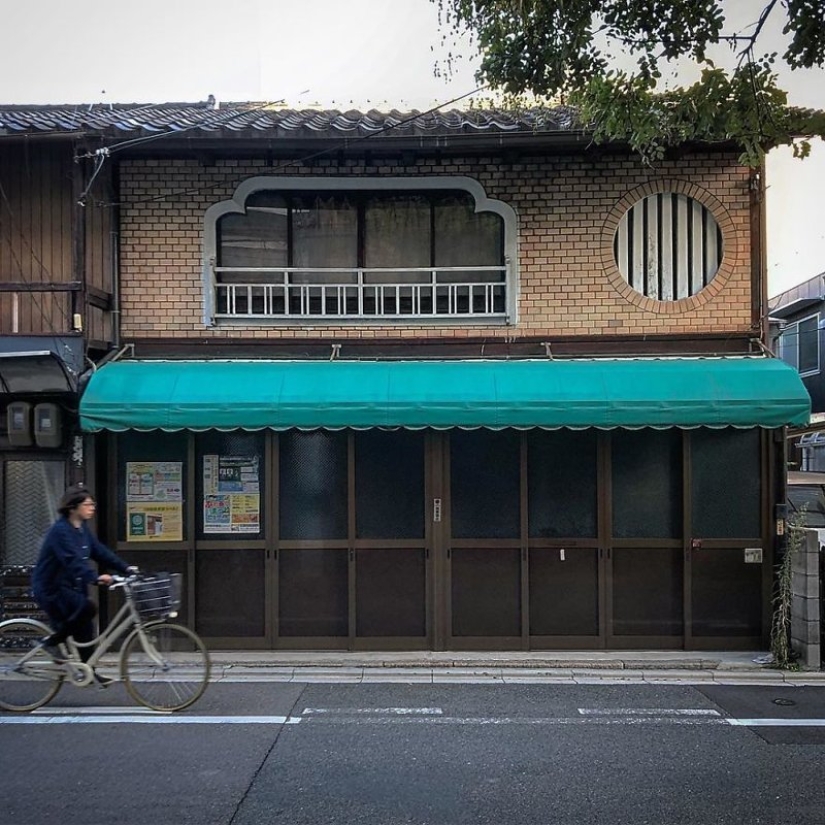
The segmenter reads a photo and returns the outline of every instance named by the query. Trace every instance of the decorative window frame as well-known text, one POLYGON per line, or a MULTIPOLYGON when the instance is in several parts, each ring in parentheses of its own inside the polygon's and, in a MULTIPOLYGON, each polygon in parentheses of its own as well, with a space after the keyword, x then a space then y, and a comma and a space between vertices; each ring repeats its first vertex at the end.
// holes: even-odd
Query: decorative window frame
POLYGON ((475 179, 464 176, 383 177, 379 178, 307 176, 255 176, 240 182, 230 199, 213 204, 204 212, 203 227, 202 281, 204 294, 203 324, 207 327, 217 326, 214 316, 213 266, 217 258, 217 225, 220 218, 230 213, 245 214, 247 198, 260 191, 327 192, 383 192, 462 191, 472 196, 476 213, 487 211, 498 215, 502 218, 504 234, 503 244, 506 297, 504 318, 462 317, 429 318, 411 315, 402 319, 375 317, 367 319, 335 318, 287 318, 257 319, 251 323, 285 325, 307 324, 315 326, 432 324, 442 326, 471 325, 493 326, 517 324, 519 288, 518 245, 518 218, 514 208, 503 201, 488 197, 482 185, 475 179))
POLYGON ((671 178, 642 184, 628 191, 611 209, 606 218, 601 231, 600 257, 603 270, 609 282, 623 298, 635 306, 648 311, 660 313, 675 313, 695 310, 714 298, 725 288, 743 254, 737 229, 728 211, 718 199, 697 185, 681 179, 671 178), (693 295, 674 300, 663 300, 648 297, 634 289, 622 275, 614 255, 614 239, 621 220, 631 207, 646 197, 665 193, 681 194, 698 201, 710 211, 716 221, 723 238, 723 256, 717 271, 709 284, 693 295))

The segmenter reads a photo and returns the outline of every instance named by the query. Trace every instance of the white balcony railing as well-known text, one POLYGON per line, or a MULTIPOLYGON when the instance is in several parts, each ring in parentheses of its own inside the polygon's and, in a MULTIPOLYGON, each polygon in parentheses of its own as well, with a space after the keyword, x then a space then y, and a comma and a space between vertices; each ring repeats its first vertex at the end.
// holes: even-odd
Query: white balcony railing
POLYGON ((507 318, 506 266, 467 267, 367 269, 297 268, 278 269, 213 267, 214 315, 215 319, 314 319, 387 320, 473 318, 507 318))

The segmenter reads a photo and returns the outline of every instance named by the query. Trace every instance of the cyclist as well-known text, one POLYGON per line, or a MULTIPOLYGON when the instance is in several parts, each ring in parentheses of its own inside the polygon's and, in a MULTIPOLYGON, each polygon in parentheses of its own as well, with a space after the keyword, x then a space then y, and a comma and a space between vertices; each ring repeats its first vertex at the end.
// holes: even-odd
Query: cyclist
MULTIPOLYGON (((83 483, 67 488, 58 505, 59 517, 46 534, 32 577, 33 594, 38 604, 49 616, 53 630, 52 634, 42 640, 42 649, 58 663, 66 660, 59 647, 71 635, 77 642, 88 642, 94 638, 94 618, 97 612, 96 604, 88 597, 88 586, 92 584, 109 585, 113 579, 107 572, 97 573, 88 562, 95 561, 104 570, 111 569, 124 574, 137 572, 137 568, 129 565, 96 539, 86 522, 95 514, 95 499, 83 483)), ((93 646, 78 648, 81 659, 86 663, 92 654, 93 646)), ((95 673, 94 678, 100 686, 105 687, 113 681, 95 673)))

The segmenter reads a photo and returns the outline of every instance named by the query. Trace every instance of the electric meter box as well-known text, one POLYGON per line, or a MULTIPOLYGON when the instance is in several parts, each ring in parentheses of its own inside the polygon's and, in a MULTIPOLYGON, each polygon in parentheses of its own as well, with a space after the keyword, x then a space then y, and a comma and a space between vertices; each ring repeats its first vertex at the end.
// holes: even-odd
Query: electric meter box
POLYGON ((61 412, 58 406, 52 403, 39 403, 34 408, 34 437, 37 445, 41 447, 52 448, 60 447, 62 442, 62 421, 61 412))
POLYGON ((32 406, 29 402, 16 401, 9 404, 7 408, 7 432, 9 443, 13 446, 31 446, 33 442, 32 436, 31 415, 32 406))

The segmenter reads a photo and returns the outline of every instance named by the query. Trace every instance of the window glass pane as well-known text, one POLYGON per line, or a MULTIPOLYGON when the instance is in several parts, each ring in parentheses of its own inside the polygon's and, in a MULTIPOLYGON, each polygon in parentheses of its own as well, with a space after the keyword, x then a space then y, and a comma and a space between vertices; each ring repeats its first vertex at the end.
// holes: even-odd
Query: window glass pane
POLYGON ((187 434, 182 432, 169 433, 161 431, 144 433, 129 432, 118 435, 118 540, 123 541, 134 541, 147 548, 151 546, 152 540, 183 540, 187 539, 185 502, 189 500, 187 488, 187 434))
POLYGON ((263 550, 211 550, 199 551, 196 564, 197 632, 208 637, 236 637, 259 638, 265 635, 265 596, 264 591, 266 579, 264 568, 265 560, 263 550), (228 586, 228 582, 243 584, 228 586))
MULTIPOLYGON (((468 195, 452 195, 438 198, 435 205, 434 223, 435 227, 435 265, 441 267, 503 266, 503 256, 503 222, 499 216, 490 212, 474 212, 474 200, 468 195)), ((503 272, 465 272, 450 275, 455 281, 479 280, 504 281, 503 272)))
POLYGON ((198 507, 196 533, 197 539, 244 540, 263 538, 264 526, 263 503, 266 495, 264 473, 264 434, 257 432, 203 432, 196 436, 197 468, 196 484, 198 507))
POLYGON ((597 536, 597 485, 596 434, 592 431, 575 432, 562 430, 551 432, 536 430, 528 433, 528 486, 529 534, 532 538, 597 536))
POLYGON ((799 352, 798 345, 799 333, 797 324, 787 326, 780 335, 779 342, 779 352, 781 359, 796 369, 799 365, 799 352))
POLYGON ((346 636, 348 632, 348 551, 344 549, 286 549, 279 553, 278 601, 279 615, 279 635, 283 637, 335 637, 346 636))
POLYGON ((426 636, 426 562, 424 549, 402 549, 360 548, 356 552, 356 635, 360 637, 405 636, 421 637, 426 636))
MULTIPOLYGON (((421 196, 398 196, 374 196, 367 200, 365 210, 364 249, 364 265, 368 268, 425 268, 430 266, 431 248, 431 208, 427 199, 421 196)), ((364 279, 370 283, 391 283, 416 281, 425 282, 430 280, 430 272, 418 273, 400 271, 384 273, 368 273, 364 279)))
POLYGON ((424 438, 423 432, 370 430, 355 433, 355 470, 356 534, 358 538, 421 538, 424 534, 424 438))
POLYGON ((466 431, 456 430, 450 434, 451 518, 453 538, 518 538, 520 533, 520 440, 518 432, 480 430, 466 431))
POLYGON ((815 372, 819 370, 819 341, 818 316, 814 316, 799 322, 798 326, 799 348, 799 363, 798 368, 800 372, 815 372))
POLYGON ((347 434, 343 432, 312 431, 283 433, 279 438, 280 466, 279 474, 280 524, 281 539, 299 540, 346 539, 348 530, 347 517, 347 434))
POLYGON ((690 432, 692 464, 692 505, 693 533, 695 537, 734 538, 760 538, 760 503, 761 491, 760 468, 760 431, 727 428, 720 430, 698 429, 690 432))
POLYGON ((613 552, 612 575, 613 634, 619 636, 681 636, 684 630, 683 617, 684 609, 683 550, 674 548, 615 548, 613 552))
POLYGON ((636 431, 615 430, 612 434, 613 528, 613 535, 618 538, 679 538, 682 532, 682 445, 681 432, 677 430, 660 431, 647 429, 636 431))
MULTIPOLYGON (((346 269, 356 268, 358 264, 357 210, 354 202, 343 196, 319 196, 294 197, 292 217, 293 241, 293 266, 300 268, 323 268, 338 267, 346 269)), ((356 282, 355 273, 296 273, 292 280, 296 283, 322 282, 337 283, 356 282)))
POLYGON ((31 461, 9 460, 4 463, 4 504, 0 551, 0 566, 32 565, 36 562, 43 536, 57 517, 58 502, 65 488, 65 464, 61 461, 31 461))
POLYGON ((710 637, 762 637, 762 566, 744 562, 744 548, 703 548, 692 551, 692 584, 691 593, 692 615, 692 631, 695 636, 710 637))
MULTIPOLYGON (((288 214, 284 198, 273 193, 265 192, 251 196, 247 201, 247 210, 245 214, 227 214, 220 218, 217 225, 218 250, 218 265, 224 267, 284 267, 288 265, 287 230, 288 214)), ((230 275, 232 280, 248 280, 252 273, 238 274, 224 273, 224 278, 230 275)))
POLYGON ((516 548, 483 549, 455 548, 451 555, 451 628, 453 637, 518 637, 521 632, 521 566, 520 551, 516 548))

